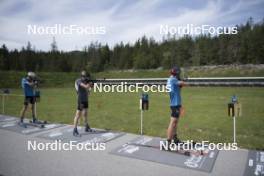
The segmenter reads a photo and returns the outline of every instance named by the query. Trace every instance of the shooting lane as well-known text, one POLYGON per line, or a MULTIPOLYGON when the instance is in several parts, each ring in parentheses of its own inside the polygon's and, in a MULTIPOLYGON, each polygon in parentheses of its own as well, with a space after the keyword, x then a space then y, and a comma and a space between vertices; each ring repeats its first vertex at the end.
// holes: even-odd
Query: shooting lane
MULTIPOLYGON (((18 118, 12 117, 8 117, 4 116, 4 117, 5 121, 0 122, 0 129, 8 130, 14 132, 27 135, 39 132, 41 132, 64 126, 63 124, 47 124, 43 126, 39 125, 38 125, 31 123, 29 119, 24 119, 25 121, 25 126, 20 125, 19 122, 20 121, 18 118), (7 120, 5 119, 10 119, 10 118, 14 120, 7 120)), ((3 115, 1 115, 2 116, 3 118, 3 115)))
POLYGON ((95 129, 94 128, 92 132, 84 132, 84 127, 78 126, 78 131, 80 131, 80 136, 73 136, 72 133, 73 126, 72 125, 68 125, 64 128, 62 129, 52 130, 54 131, 44 133, 38 136, 40 138, 42 138, 52 140, 57 140, 68 143, 68 142, 73 141, 84 143, 105 143, 117 138, 120 137, 126 133, 110 131, 110 130, 95 129))
POLYGON ((211 151, 207 149, 203 154, 198 153, 191 153, 190 156, 180 153, 172 151, 164 151, 160 150, 160 142, 164 142, 167 140, 162 138, 146 136, 141 136, 134 139, 110 152, 112 154, 131 158, 149 161, 159 163, 166 165, 181 167, 210 173, 212 170, 216 159, 218 154, 218 150, 211 151))

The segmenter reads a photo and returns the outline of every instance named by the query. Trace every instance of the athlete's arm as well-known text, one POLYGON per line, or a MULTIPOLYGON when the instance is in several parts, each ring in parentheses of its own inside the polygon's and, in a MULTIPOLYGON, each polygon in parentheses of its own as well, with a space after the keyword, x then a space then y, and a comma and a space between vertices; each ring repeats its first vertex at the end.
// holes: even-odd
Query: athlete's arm
POLYGON ((26 79, 25 84, 27 84, 32 87, 34 87, 34 85, 35 85, 33 81, 31 82, 27 80, 26 79))
POLYGON ((179 81, 178 84, 180 87, 187 86, 186 82, 182 81, 179 81))
POLYGON ((186 82, 179 80, 175 80, 177 79, 173 80, 173 83, 171 84, 175 84, 175 85, 180 87, 180 88, 184 86, 186 86, 186 82))
POLYGON ((86 89, 92 88, 91 87, 91 85, 89 83, 85 84, 84 83, 80 83, 80 86, 86 89))

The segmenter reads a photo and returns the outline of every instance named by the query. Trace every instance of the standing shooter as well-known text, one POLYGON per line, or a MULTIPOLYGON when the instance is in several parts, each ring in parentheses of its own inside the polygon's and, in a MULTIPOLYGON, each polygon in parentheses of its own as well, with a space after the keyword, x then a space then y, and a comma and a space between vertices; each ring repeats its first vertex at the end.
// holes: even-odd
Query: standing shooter
POLYGON ((35 94, 35 90, 34 90, 36 87, 37 86, 36 75, 34 72, 28 72, 26 77, 24 78, 22 78, 21 84, 23 89, 25 98, 24 99, 24 106, 22 110, 21 109, 20 119, 20 123, 23 124, 24 117, 27 110, 28 109, 28 105, 31 104, 32 116, 32 122, 35 123, 37 122, 35 108, 35 101, 36 103, 35 94))
POLYGON ((81 78, 77 79, 75 82, 75 86, 78 96, 77 104, 78 103, 76 114, 74 120, 74 127, 73 134, 74 136, 78 136, 79 134, 77 127, 79 119, 80 119, 81 115, 83 115, 85 128, 85 132, 91 132, 92 130, 89 125, 88 122, 88 92, 89 90, 92 86, 91 82, 89 82, 89 75, 85 72, 87 71, 82 71, 81 74, 81 78))
POLYGON ((182 108, 181 99, 181 88, 184 84, 184 82, 182 81, 180 81, 180 69, 177 67, 173 67, 175 68, 172 68, 170 73, 171 75, 167 81, 167 88, 170 89, 169 94, 170 98, 170 102, 171 116, 169 125, 167 131, 167 140, 169 144, 174 142, 174 143, 178 144, 181 143, 181 142, 177 136, 177 126, 181 113, 182 108))

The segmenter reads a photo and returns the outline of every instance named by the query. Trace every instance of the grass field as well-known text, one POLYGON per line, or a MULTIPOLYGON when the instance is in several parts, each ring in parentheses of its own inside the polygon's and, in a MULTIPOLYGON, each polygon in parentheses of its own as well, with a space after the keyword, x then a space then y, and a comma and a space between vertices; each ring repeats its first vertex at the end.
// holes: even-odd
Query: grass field
MULTIPOLYGON (((181 119, 178 132, 180 137, 185 140, 192 139, 196 141, 207 140, 211 142, 232 142, 233 132, 233 122, 231 118, 227 116, 227 104, 230 100, 230 97, 234 94, 238 95, 239 99, 243 106, 243 116, 237 119, 237 141, 240 147, 247 148, 264 148, 264 107, 263 109, 264 92, 263 88, 246 88, 202 87, 189 87, 182 90, 183 102, 185 109, 185 115, 181 119)), ((92 92, 90 96, 90 106, 89 111, 91 127, 104 128, 134 133, 139 133, 140 121, 139 101, 140 93, 96 93, 92 92)), ((76 107, 76 94, 74 88, 47 88, 41 90, 41 101, 38 105, 38 117, 52 122, 58 122, 72 124, 74 114, 76 107)), ((148 135, 165 137, 167 126, 170 118, 170 112, 168 104, 169 98, 166 93, 150 93, 150 110, 144 113, 144 132, 148 135)), ((18 116, 22 107, 23 97, 10 96, 6 98, 6 114, 18 116)), ((13 94, 22 94, 22 90, 15 89, 11 90, 13 94)), ((26 116, 30 117, 29 112, 26 116)))

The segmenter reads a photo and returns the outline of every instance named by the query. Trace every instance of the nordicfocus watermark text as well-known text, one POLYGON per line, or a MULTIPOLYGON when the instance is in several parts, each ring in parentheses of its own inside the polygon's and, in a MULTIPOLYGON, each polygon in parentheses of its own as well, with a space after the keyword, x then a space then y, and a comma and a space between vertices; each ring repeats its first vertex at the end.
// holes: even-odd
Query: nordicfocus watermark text
POLYGON ((170 92, 171 90, 170 86, 162 85, 145 85, 141 83, 129 84, 126 82, 122 82, 119 84, 115 84, 111 85, 99 83, 95 83, 93 87, 93 92, 104 92, 108 93, 113 92, 123 93, 130 92, 142 92, 140 91, 147 92, 170 92))
POLYGON ((106 149, 106 144, 104 143, 83 142, 82 143, 75 141, 66 142, 62 143, 59 139, 59 141, 50 142, 46 142, 28 141, 27 144, 27 150, 29 151, 33 150, 34 151, 66 151, 77 150, 82 151, 80 150, 93 151, 102 151, 106 149))
POLYGON ((69 25, 55 24, 51 26, 32 25, 27 25, 27 33, 30 35, 70 35, 74 34, 81 35, 102 35, 106 34, 106 27, 104 26, 80 26, 75 24, 69 25))
POLYGON ((172 143, 167 142, 169 141, 160 141, 160 150, 165 150, 176 151, 183 150, 187 151, 192 150, 202 150, 200 151, 207 150, 237 150, 238 148, 237 143, 211 143, 208 141, 203 141, 199 143, 195 143, 191 140, 192 141, 187 141, 183 143, 179 143, 177 144, 172 142, 172 143))
POLYGON ((199 35, 208 34, 212 35, 229 34, 236 34, 238 33, 238 29, 237 26, 230 27, 218 26, 207 25, 207 24, 199 26, 196 26, 192 24, 186 24, 188 25, 180 26, 164 25, 160 25, 160 34, 165 35, 169 35, 167 34, 174 35, 180 35, 178 36, 187 35, 199 35))

